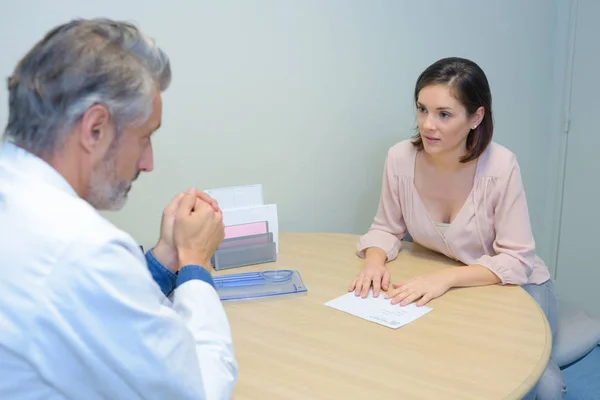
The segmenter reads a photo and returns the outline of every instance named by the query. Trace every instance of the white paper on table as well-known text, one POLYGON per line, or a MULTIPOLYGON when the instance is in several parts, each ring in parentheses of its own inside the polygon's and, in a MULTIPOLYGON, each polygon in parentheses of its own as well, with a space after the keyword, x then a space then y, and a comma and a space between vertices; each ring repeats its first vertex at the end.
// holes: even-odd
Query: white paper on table
POLYGON ((276 251, 278 255, 278 223, 277 208, 276 204, 268 204, 259 206, 230 209, 223 209, 223 222, 225 226, 229 226, 266 221, 268 224, 268 231, 272 233, 274 242, 276 243, 276 251))
POLYGON ((424 306, 418 307, 414 302, 404 307, 397 304, 395 305, 391 304, 391 299, 384 299, 385 293, 380 291, 379 297, 373 297, 372 291, 370 291, 368 297, 364 299, 360 297, 355 296, 354 292, 351 292, 325 303, 325 305, 359 317, 391 328, 396 329, 411 322, 432 311, 432 307, 424 306))
POLYGON ((250 185, 213 189, 206 190, 204 191, 219 203, 219 207, 223 210, 228 209, 241 208, 246 207, 259 206, 263 205, 263 191, 262 184, 256 184, 254 185, 250 185))

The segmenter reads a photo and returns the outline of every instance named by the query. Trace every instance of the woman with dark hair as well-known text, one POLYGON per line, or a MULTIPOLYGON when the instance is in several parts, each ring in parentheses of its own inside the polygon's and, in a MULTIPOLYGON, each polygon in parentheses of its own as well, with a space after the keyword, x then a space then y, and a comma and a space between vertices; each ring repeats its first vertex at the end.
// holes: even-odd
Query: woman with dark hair
MULTIPOLYGON (((412 302, 423 305, 447 292, 450 288, 500 284, 520 285, 536 300, 545 313, 554 336, 557 323, 557 301, 553 283, 546 265, 535 253, 535 244, 531 229, 526 198, 516 157, 511 151, 493 141, 492 98, 487 78, 479 66, 472 61, 460 58, 446 58, 433 63, 418 78, 414 94, 417 117, 417 132, 412 139, 399 142, 389 150, 385 164, 381 197, 377 213, 369 230, 357 243, 358 254, 366 259, 364 266, 348 289, 365 298, 372 288, 374 297, 383 289, 394 304, 406 305, 412 302), (415 242, 462 262, 464 266, 417 277, 389 287, 390 275, 384 263, 396 258, 401 246, 401 240, 408 231, 415 242)), ((559 368, 552 358, 530 398, 545 399, 563 398, 564 386, 559 368)))

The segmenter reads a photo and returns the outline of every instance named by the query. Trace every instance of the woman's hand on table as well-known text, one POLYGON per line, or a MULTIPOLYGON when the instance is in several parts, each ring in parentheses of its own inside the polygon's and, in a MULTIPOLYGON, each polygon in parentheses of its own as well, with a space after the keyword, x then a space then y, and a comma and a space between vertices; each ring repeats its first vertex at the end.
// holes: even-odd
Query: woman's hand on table
POLYGON ((348 291, 350 292, 354 291, 356 296, 360 296, 365 299, 368 295, 370 288, 373 287, 373 296, 378 297, 381 290, 386 291, 388 290, 390 281, 390 275, 388 270, 382 262, 376 259, 367 259, 364 266, 349 287, 348 291))
POLYGON ((405 306, 416 301, 417 306, 422 306, 426 304, 430 301, 441 296, 449 290, 452 286, 453 276, 447 271, 441 271, 435 273, 419 276, 397 284, 393 284, 394 289, 388 292, 384 298, 391 299, 392 304, 398 304, 405 306))

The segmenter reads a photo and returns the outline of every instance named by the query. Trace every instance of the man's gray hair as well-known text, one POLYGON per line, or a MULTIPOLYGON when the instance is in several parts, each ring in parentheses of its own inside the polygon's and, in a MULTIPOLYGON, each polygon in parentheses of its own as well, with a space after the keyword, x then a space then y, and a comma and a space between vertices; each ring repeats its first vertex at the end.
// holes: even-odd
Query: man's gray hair
POLYGON ((4 139, 9 140, 37 155, 52 154, 64 143, 65 135, 77 123, 88 108, 96 104, 103 104, 110 113, 118 135, 124 127, 146 121, 152 110, 152 102, 156 90, 164 91, 170 83, 171 73, 168 56, 151 40, 130 23, 102 19, 78 19, 59 26, 50 31, 18 64, 12 76, 8 78, 9 104, 9 117, 4 139))

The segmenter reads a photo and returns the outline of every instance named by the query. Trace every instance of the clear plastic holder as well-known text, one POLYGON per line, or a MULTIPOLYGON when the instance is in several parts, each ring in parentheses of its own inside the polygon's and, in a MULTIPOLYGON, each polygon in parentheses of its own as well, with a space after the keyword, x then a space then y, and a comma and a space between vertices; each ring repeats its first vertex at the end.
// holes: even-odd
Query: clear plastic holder
POLYGON ((276 245, 272 240, 272 233, 255 235, 232 239, 223 246, 218 249, 212 257, 211 262, 215 270, 222 270, 226 269, 276 261, 277 256, 276 251, 276 245), (258 244, 247 244, 253 242, 258 244))
POLYGON ((273 235, 270 231, 266 233, 250 235, 246 236, 224 239, 219 246, 217 250, 227 249, 237 247, 241 247, 245 246, 254 245, 267 244, 273 242, 273 235))
POLYGON ((215 288, 222 301, 227 301, 244 300, 296 294, 306 293, 307 289, 302 280, 301 276, 297 270, 266 270, 268 271, 233 274, 218 276, 214 277, 215 288))

